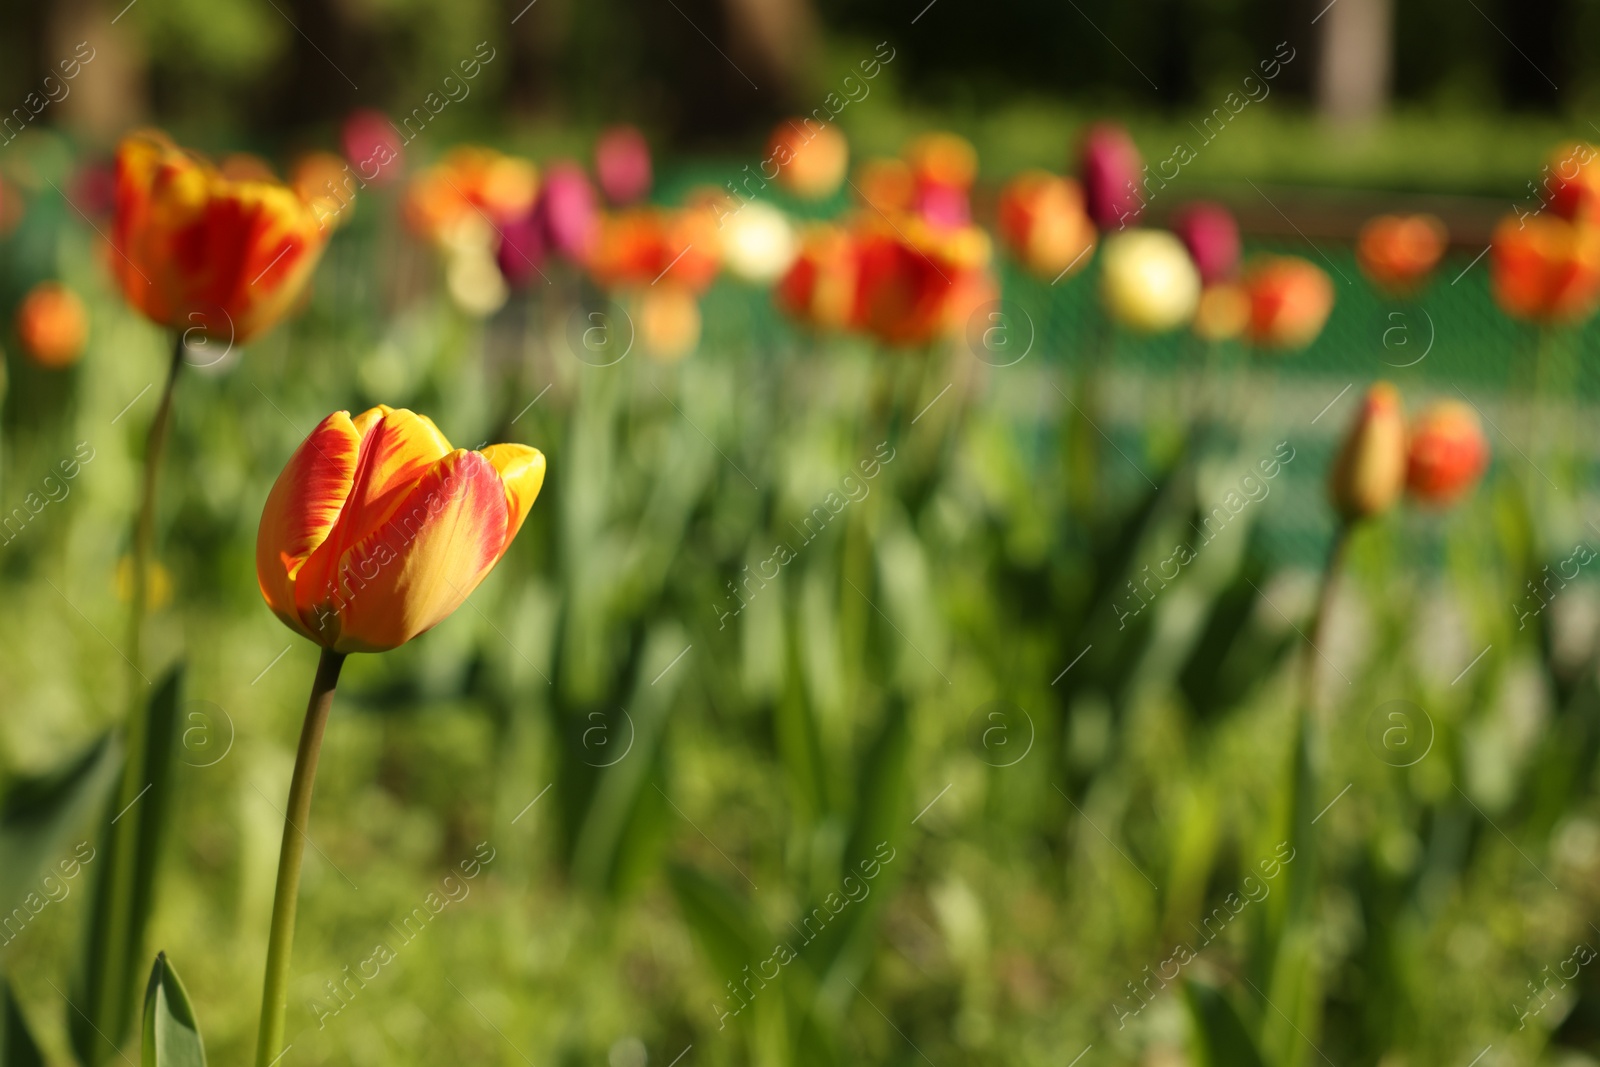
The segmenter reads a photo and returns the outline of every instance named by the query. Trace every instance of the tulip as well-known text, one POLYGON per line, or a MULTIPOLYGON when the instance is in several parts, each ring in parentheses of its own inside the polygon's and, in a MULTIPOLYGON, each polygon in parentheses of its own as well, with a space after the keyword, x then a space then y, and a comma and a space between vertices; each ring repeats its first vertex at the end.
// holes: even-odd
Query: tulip
POLYGON ((1258 259, 1247 270, 1241 282, 1250 299, 1251 309, 1247 334, 1252 343, 1268 348, 1291 350, 1306 347, 1319 335, 1331 311, 1334 300, 1334 290, 1328 275, 1313 264, 1299 257, 1266 256, 1258 259))
POLYGON ((1523 218, 1508 216, 1497 227, 1491 239, 1490 262, 1491 288, 1498 305, 1511 316, 1543 323, 1578 322, 1591 316, 1600 302, 1600 230, 1546 215, 1523 218))
POLYGON ((914 183, 913 210, 933 225, 949 230, 970 224, 969 190, 977 176, 977 152, 968 141, 953 134, 936 132, 923 135, 909 145, 906 152, 914 183))
POLYGON ((303 201, 311 207, 320 226, 336 228, 347 221, 353 207, 357 183, 342 160, 330 152, 307 153, 298 159, 291 171, 289 184, 303 201))
POLYGON ((651 156, 648 144, 640 131, 634 127, 625 125, 610 128, 602 134, 596 145, 595 164, 599 186, 608 201, 617 206, 625 206, 643 198, 649 193, 653 180, 651 156))
POLYGON ((699 342, 701 331, 701 314, 694 293, 682 285, 664 284, 641 288, 634 311, 641 348, 647 356, 661 363, 674 363, 690 353, 699 342))
POLYGON ((1545 168, 1548 173, 1545 183, 1548 207, 1556 215, 1570 221, 1589 224, 1600 223, 1600 160, 1595 146, 1582 142, 1572 142, 1558 148, 1545 168))
POLYGON ((988 236, 975 227, 944 231, 914 216, 893 227, 868 225, 856 237, 858 261, 855 325, 889 345, 920 345, 962 329, 965 315, 993 288, 986 271, 991 252, 988 236))
POLYGON ((1241 247, 1238 226, 1231 213, 1219 204, 1207 202, 1193 202, 1179 209, 1172 218, 1172 230, 1184 244, 1195 264, 1204 285, 1210 286, 1233 278, 1238 269, 1241 247))
POLYGON ((776 168, 776 182, 793 195, 809 200, 820 200, 833 195, 844 181, 849 163, 848 141, 835 125, 829 123, 819 124, 810 118, 793 118, 780 123, 769 139, 767 161, 776 168))
POLYGON ((699 294, 709 287, 720 267, 717 218, 703 207, 670 212, 652 208, 638 208, 608 216, 601 221, 587 264, 596 283, 607 288, 649 285, 664 277, 699 294))
POLYGON ((442 246, 463 240, 463 234, 478 233, 478 240, 487 245, 493 240, 493 229, 526 215, 533 207, 539 190, 539 171, 533 164, 480 146, 460 146, 451 150, 441 161, 416 176, 408 187, 404 204, 404 218, 416 233, 442 246))
POLYGON ((833 224, 820 223, 810 227, 803 233, 794 261, 774 289, 774 299, 780 309, 804 324, 824 330, 843 330, 855 320, 859 267, 859 250, 853 236, 847 231, 833 224))
POLYGON ((1198 272, 1181 242, 1169 232, 1151 230, 1132 230, 1106 239, 1102 257, 1102 296, 1109 312, 1115 319, 1140 332, 1153 333, 1168 330, 1188 322, 1195 312, 1201 289, 1198 272))
POLYGON ((756 284, 770 284, 785 273, 794 260, 797 249, 797 239, 793 224, 781 210, 764 201, 753 201, 725 218, 720 229, 721 255, 730 273, 744 281, 756 284))
POLYGON ((1002 240, 1021 263, 1034 274, 1057 281, 1069 270, 1081 269, 1089 260, 1088 254, 1096 244, 1097 234, 1084 209, 1081 190, 1076 182, 1037 169, 1019 174, 1004 186, 999 195, 997 229, 1002 240))
POLYGON ((548 169, 534 214, 546 247, 551 251, 577 263, 583 263, 589 254, 598 227, 598 210, 594 190, 583 170, 575 163, 563 161, 552 164, 548 169))
POLYGON ((1388 382, 1378 382, 1369 389, 1355 421, 1345 439, 1330 474, 1329 491, 1332 504, 1347 523, 1376 516, 1389 508, 1405 487, 1407 474, 1406 432, 1399 392, 1388 382))
POLYGON ((1489 446, 1474 408, 1461 401, 1442 401, 1423 412, 1412 424, 1406 476, 1407 488, 1412 496, 1425 503, 1444 506, 1458 499, 1478 481, 1488 464, 1489 446))
POLYGON ((1394 216, 1387 215, 1374 218, 1363 226, 1358 237, 1356 252, 1359 265, 1369 280, 1379 289, 1395 295, 1407 295, 1416 291, 1436 266, 1446 249, 1448 234, 1442 221, 1431 215, 1394 216))
POLYGON ((892 158, 869 159, 859 168, 853 185, 863 205, 876 214, 894 216, 911 210, 915 196, 915 184, 911 169, 904 161, 892 158))
POLYGON ((404 143, 399 132, 386 115, 373 109, 356 109, 347 116, 341 130, 341 145, 344 157, 362 181, 381 185, 398 179, 404 164, 404 143))
POLYGON ((268 496, 258 532, 257 573, 263 598, 286 626, 338 653, 383 651, 397 647, 435 626, 460 606, 508 548, 539 491, 546 466, 541 452, 523 445, 494 445, 480 452, 454 449, 430 419, 407 410, 378 406, 353 418, 341 410, 323 420, 291 458, 268 496))
POLYGON ((1239 285, 1225 282, 1205 287, 1201 294, 1192 325, 1194 333, 1202 339, 1214 342, 1234 339, 1242 335, 1249 323, 1251 309, 1250 298, 1239 285))
POLYGON ((257 1050, 257 1067, 281 1060, 298 887, 320 746, 344 659, 349 652, 391 650, 434 627, 458 608, 504 555, 538 495, 546 468, 541 452, 518 444, 496 444, 478 452, 453 448, 429 418, 382 405, 354 417, 341 410, 324 419, 295 452, 268 495, 261 520, 256 555, 257 578, 266 603, 285 624, 322 647, 290 784, 271 922, 257 1050))
POLYGON ((534 277, 542 274, 542 265, 546 259, 545 232, 535 214, 511 221, 501 228, 500 243, 496 255, 496 262, 506 282, 519 288, 529 285, 534 277))
POLYGON ((55 369, 72 365, 79 359, 86 344, 89 326, 87 311, 81 299, 71 290, 59 283, 47 281, 40 283, 30 290, 19 306, 16 317, 16 330, 24 353, 40 366, 55 369))
POLYGON ((294 306, 321 253, 326 238, 311 208, 286 186, 268 180, 233 180, 180 149, 162 135, 148 132, 132 135, 119 146, 111 267, 127 300, 154 321, 180 331, 197 330, 209 337, 244 343, 271 327, 294 306))
POLYGON ((1144 203, 1136 185, 1141 177, 1141 157, 1131 138, 1122 127, 1108 123, 1097 123, 1088 128, 1079 150, 1079 176, 1084 188, 1087 212, 1102 231, 1115 227, 1122 229, 1137 222, 1144 203))

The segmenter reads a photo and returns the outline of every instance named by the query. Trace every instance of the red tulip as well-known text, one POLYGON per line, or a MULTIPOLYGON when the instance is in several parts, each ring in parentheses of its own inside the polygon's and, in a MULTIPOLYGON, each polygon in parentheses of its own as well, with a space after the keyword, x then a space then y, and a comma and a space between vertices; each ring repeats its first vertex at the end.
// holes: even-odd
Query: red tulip
POLYGON ((803 233, 798 254, 774 290, 774 299, 780 309, 804 324, 821 329, 842 330, 854 322, 860 258, 854 237, 841 227, 823 223, 814 225, 803 233))
POLYGON ((1468 403, 1447 400, 1436 404, 1419 415, 1412 425, 1407 470, 1407 488, 1414 497, 1423 502, 1443 506, 1457 500, 1479 480, 1488 463, 1489 447, 1476 412, 1468 403))
POLYGON ((1582 142, 1572 142, 1558 148, 1546 166, 1547 175, 1545 183, 1548 208, 1555 214, 1570 221, 1593 224, 1600 223, 1600 154, 1593 145, 1582 142))

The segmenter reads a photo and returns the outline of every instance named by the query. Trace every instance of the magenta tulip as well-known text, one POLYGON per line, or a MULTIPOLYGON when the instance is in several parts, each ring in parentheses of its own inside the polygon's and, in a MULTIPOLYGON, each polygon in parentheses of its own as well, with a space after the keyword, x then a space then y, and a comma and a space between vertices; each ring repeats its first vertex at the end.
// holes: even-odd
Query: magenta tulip
POLYGON ((1208 202, 1193 202, 1179 209, 1173 216, 1171 228, 1183 243, 1194 261, 1204 284, 1210 285, 1231 279, 1237 272, 1241 249, 1238 226, 1230 212, 1219 204, 1208 202))
POLYGON ((649 193, 653 179, 651 155, 646 140, 637 128, 625 125, 611 128, 602 134, 596 146, 596 171, 599 185, 607 200, 614 205, 621 206, 640 200, 649 193))
POLYGON ((1122 127, 1109 123, 1096 123, 1089 128, 1080 146, 1079 173, 1084 192, 1087 212, 1100 230, 1122 229, 1135 224, 1144 205, 1138 185, 1142 166, 1139 153, 1130 136, 1122 127))

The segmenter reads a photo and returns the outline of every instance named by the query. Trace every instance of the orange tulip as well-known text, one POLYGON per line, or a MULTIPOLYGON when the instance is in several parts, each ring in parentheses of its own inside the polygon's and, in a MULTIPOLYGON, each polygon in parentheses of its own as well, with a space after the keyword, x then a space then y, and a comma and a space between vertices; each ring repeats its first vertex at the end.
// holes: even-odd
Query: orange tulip
POLYGON ((1600 300, 1600 230, 1546 215, 1518 219, 1515 215, 1504 218, 1493 233, 1490 252, 1491 286, 1496 302, 1511 316, 1542 322, 1576 322, 1590 317, 1600 300))
POLYGON ((480 146, 460 146, 451 150, 440 162, 415 176, 407 190, 404 207, 406 221, 416 233, 438 244, 448 245, 460 241, 463 228, 482 231, 482 242, 487 244, 495 236, 492 230, 524 216, 532 209, 540 187, 539 172, 533 163, 480 146))
POLYGON ((1084 210, 1082 192, 1076 182, 1037 169, 1017 176, 1005 185, 999 196, 997 228, 1002 241, 1026 268, 1041 277, 1057 279, 1069 269, 1081 269, 1089 260, 1089 251, 1096 245, 1097 231, 1084 210))
POLYGON ((902 160, 891 158, 869 159, 858 168, 854 186, 864 206, 873 214, 894 215, 910 210, 915 196, 915 180, 910 167, 902 160))
POLYGON ((1453 502, 1477 482, 1488 464, 1489 447, 1476 412, 1470 405, 1459 401, 1443 401, 1423 412, 1412 424, 1407 470, 1407 488, 1419 501, 1442 506, 1453 502))
POLYGON ((235 180, 181 149, 160 133, 142 132, 124 139, 117 153, 111 267, 127 300, 155 322, 180 330, 199 329, 209 336, 245 342, 270 328, 294 306, 323 249, 326 235, 318 226, 314 212, 289 188, 272 180, 235 180))
POLYGON ((1414 292, 1434 269, 1446 249, 1448 234, 1442 221, 1433 215, 1385 216, 1374 217, 1363 226, 1358 238, 1356 251, 1359 265, 1370 281, 1378 288, 1395 295, 1405 295, 1414 292))
POLYGON ((820 124, 808 118, 793 118, 780 123, 769 140, 768 161, 776 170, 776 180, 780 186, 794 195, 810 200, 819 200, 833 195, 844 181, 849 163, 848 141, 834 124, 820 124))
POLYGON ((315 151, 299 157, 291 171, 289 185, 312 209, 321 226, 336 228, 348 220, 352 211, 358 184, 351 171, 339 156, 325 151, 315 151))
POLYGON ((698 294, 710 287, 720 268, 720 240, 716 213, 701 207, 672 211, 649 208, 633 209, 603 217, 589 259, 589 269, 597 284, 609 288, 652 284, 663 277, 698 294))
POLYGON ((336 654, 394 649, 433 627, 459 607, 505 553, 541 489, 546 461, 538 450, 519 444, 497 444, 480 451, 454 449, 428 417, 380 405, 353 418, 341 410, 323 420, 293 455, 268 496, 259 528, 256 558, 259 586, 268 605, 287 626, 336 654))
POLYGON ((958 135, 946 132, 931 132, 919 136, 908 145, 905 152, 906 160, 918 185, 935 185, 963 190, 970 189, 976 177, 978 164, 977 153, 971 143, 958 135))
POLYGON ((858 278, 858 250, 853 235, 838 226, 822 223, 808 228, 802 236, 798 254, 774 290, 774 299, 780 309, 799 321, 815 328, 837 330, 844 329, 854 321, 858 278))
POLYGON ((1270 348, 1297 349, 1310 344, 1320 333, 1331 311, 1334 300, 1334 289, 1327 274, 1309 261, 1297 257, 1268 256, 1259 259, 1247 269, 1242 284, 1250 299, 1251 311, 1247 334, 1252 343, 1270 348))
POLYGON ((646 355, 661 363, 675 363, 690 353, 699 342, 701 331, 701 315, 695 294, 684 286, 664 283, 639 289, 634 311, 641 348, 646 355))
POLYGON ((1378 382, 1371 387, 1336 459, 1330 475, 1329 491, 1332 504, 1347 522, 1373 517, 1388 509, 1405 487, 1407 467, 1406 431, 1399 391, 1388 382, 1378 382))
POLYGON ((35 363, 48 368, 62 368, 75 363, 81 355, 87 340, 89 323, 86 309, 82 301, 73 291, 58 283, 46 281, 36 285, 25 297, 17 311, 16 328, 23 350, 35 363))
POLYGON ((1600 223, 1600 157, 1595 146, 1582 142, 1572 142, 1557 148, 1546 167, 1547 175, 1544 182, 1548 206, 1557 216, 1576 222, 1590 224, 1600 223))

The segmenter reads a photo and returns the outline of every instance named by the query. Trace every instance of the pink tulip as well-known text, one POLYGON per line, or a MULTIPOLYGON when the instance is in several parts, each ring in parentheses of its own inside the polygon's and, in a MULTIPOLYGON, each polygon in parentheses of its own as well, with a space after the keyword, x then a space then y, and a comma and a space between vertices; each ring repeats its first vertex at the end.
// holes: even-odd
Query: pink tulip
POLYGON ((501 229, 502 240, 496 258, 501 271, 509 285, 516 287, 525 286, 538 276, 546 257, 546 247, 543 230, 534 213, 505 224, 501 229))
POLYGON ((1079 156, 1079 172, 1085 195, 1087 213, 1101 230, 1125 228, 1135 223, 1144 204, 1138 188, 1142 165, 1139 153, 1131 138, 1122 127, 1109 123, 1096 123, 1089 128, 1081 144, 1079 156))
POLYGON ((598 183, 607 200, 614 205, 621 206, 640 200, 649 193, 653 179, 651 155, 648 144, 638 129, 632 126, 624 125, 607 129, 597 142, 595 159, 598 183))
POLYGON ((1241 248, 1238 227, 1231 213, 1221 205, 1209 202, 1193 202, 1180 209, 1172 217, 1171 228, 1184 244, 1195 264, 1205 285, 1210 285, 1231 279, 1237 273, 1241 248))
POLYGON ((341 141, 345 159, 364 182, 383 184, 398 178, 403 168, 404 156, 403 142, 399 133, 384 113, 371 109, 358 109, 347 115, 341 131, 341 141))
POLYGON ((577 263, 586 259, 597 229, 598 213, 595 192, 582 168, 572 161, 557 161, 549 166, 534 213, 545 247, 577 263))

